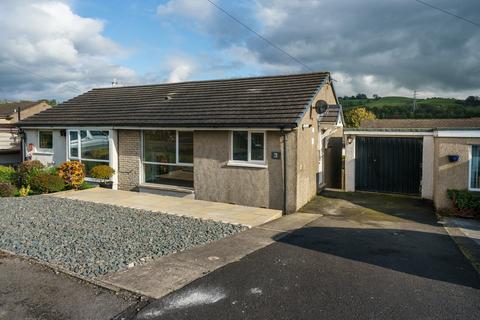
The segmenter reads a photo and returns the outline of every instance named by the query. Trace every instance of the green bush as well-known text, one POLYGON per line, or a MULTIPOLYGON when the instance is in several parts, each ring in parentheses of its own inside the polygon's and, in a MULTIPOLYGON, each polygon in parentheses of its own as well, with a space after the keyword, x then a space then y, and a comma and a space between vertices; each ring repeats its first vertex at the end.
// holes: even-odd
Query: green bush
POLYGON ((468 191, 469 190, 457 190, 451 189, 447 191, 449 197, 453 202, 455 207, 460 210, 465 210, 470 209, 475 211, 478 216, 480 209, 480 193, 468 191))
POLYGON ((47 173, 53 175, 58 175, 58 168, 53 166, 49 166, 51 167, 47 167, 43 169, 41 169, 41 172, 47 173))
POLYGON ((5 166, 0 166, 0 182, 7 183, 15 183, 15 172, 14 168, 5 166))
POLYGON ((20 164, 17 170, 16 177, 16 182, 17 186, 26 186, 31 184, 31 179, 44 169, 44 166, 40 161, 36 160, 28 160, 30 161, 25 161, 20 164))
POLYGON ((109 166, 107 165, 98 165, 94 167, 93 167, 90 172, 90 177, 102 180, 108 180, 112 177, 115 172, 115 170, 109 166))
POLYGON ((13 197, 16 193, 16 188, 12 184, 3 182, 0 182, 0 197, 13 197))
POLYGON ((84 190, 91 189, 96 187, 96 185, 92 184, 89 183, 84 181, 78 188, 78 190, 84 190))
POLYGON ((65 184, 63 178, 57 175, 53 175, 46 172, 41 172, 31 178, 30 185, 32 190, 38 193, 51 193, 61 191, 65 188, 65 184))

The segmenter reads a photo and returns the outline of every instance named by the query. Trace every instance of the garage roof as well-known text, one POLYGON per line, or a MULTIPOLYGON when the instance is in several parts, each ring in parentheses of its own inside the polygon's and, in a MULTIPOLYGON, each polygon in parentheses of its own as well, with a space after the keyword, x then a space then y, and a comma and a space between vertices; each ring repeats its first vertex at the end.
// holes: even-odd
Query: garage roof
POLYGON ((415 130, 426 129, 474 129, 480 129, 480 118, 468 118, 466 119, 386 119, 366 120, 362 121, 359 129, 411 129, 415 130))
POLYGON ((103 88, 94 89, 65 102, 55 107, 21 121, 20 126, 105 126, 128 127, 205 127, 224 128, 231 127, 292 128, 297 126, 317 92, 330 79, 329 72, 317 72, 315 73, 220 80, 199 81, 151 85, 103 88))

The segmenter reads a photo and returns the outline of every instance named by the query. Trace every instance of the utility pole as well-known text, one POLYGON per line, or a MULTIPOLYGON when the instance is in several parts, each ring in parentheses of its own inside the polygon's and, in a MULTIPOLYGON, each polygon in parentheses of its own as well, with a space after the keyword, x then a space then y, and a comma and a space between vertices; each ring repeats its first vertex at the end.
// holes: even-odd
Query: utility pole
POLYGON ((414 90, 413 99, 413 108, 412 112, 414 115, 416 110, 417 104, 417 92, 418 91, 414 90))

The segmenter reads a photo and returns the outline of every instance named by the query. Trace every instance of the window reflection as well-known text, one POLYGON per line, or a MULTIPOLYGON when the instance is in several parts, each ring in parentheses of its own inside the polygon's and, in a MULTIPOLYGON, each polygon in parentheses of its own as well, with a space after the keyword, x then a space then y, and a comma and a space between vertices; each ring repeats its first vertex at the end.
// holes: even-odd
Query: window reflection
POLYGON ((83 159, 102 160, 109 160, 109 131, 80 130, 81 142, 81 156, 83 159))

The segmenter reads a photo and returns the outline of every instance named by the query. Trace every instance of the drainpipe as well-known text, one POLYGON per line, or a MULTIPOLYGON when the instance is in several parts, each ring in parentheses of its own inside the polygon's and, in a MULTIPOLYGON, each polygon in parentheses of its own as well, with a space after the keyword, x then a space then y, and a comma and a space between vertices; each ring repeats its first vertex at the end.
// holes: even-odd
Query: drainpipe
POLYGON ((283 184, 283 215, 287 215, 287 134, 284 130, 284 128, 279 128, 281 129, 280 133, 283 138, 283 165, 284 163, 283 170, 283 177, 284 175, 283 184))
MULTIPOLYGON (((21 128, 17 127, 18 129, 17 133, 20 138, 20 145, 21 149, 20 162, 23 162, 25 159, 25 142, 24 144, 25 136, 24 138, 25 133, 24 132, 21 128)), ((22 107, 18 106, 17 112, 17 116, 18 124, 21 120, 21 108, 22 107)))

